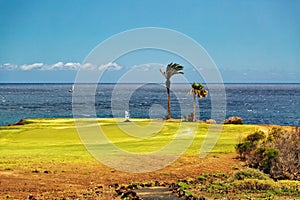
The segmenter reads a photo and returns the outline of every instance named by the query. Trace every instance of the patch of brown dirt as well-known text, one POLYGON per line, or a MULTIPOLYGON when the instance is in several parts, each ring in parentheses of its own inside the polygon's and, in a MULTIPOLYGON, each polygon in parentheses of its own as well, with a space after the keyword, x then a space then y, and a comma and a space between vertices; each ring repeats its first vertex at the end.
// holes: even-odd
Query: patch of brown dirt
POLYGON ((0 170, 0 199, 4 199, 8 197, 14 199, 59 199, 63 197, 73 199, 111 199, 116 198, 114 188, 110 188, 109 185, 114 184, 128 184, 134 182, 144 183, 157 181, 169 183, 189 177, 194 178, 205 173, 230 173, 234 171, 233 166, 241 167, 242 163, 236 159, 236 154, 227 154, 216 157, 207 157, 202 159, 196 156, 183 156, 167 167, 163 169, 154 172, 137 174, 121 172, 107 167, 96 161, 88 165, 84 164, 71 164, 61 163, 51 164, 51 169, 46 167, 42 169, 40 168, 35 171, 27 169, 0 170))

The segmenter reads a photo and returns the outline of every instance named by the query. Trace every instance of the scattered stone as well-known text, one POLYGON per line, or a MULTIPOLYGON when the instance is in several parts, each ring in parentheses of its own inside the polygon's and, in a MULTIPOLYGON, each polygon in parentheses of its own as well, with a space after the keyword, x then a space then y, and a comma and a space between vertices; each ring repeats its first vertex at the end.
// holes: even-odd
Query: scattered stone
POLYGON ((156 186, 160 186, 160 185, 159 181, 156 180, 154 185, 156 186))
POLYGON ((184 191, 179 188, 177 191, 177 193, 178 197, 182 197, 185 196, 185 191, 184 191))
POLYGON ((102 191, 97 191, 99 190, 95 191, 95 194, 99 195, 101 192, 102 191))
POLYGON ((37 200, 33 195, 29 195, 28 199, 31 200, 37 200))
POLYGON ((127 188, 130 189, 134 189, 134 186, 132 185, 128 185, 127 188))
POLYGON ((109 187, 116 188, 120 187, 119 186, 119 184, 117 183, 113 184, 110 184, 109 187))
POLYGON ((116 189, 115 192, 116 192, 118 196, 120 196, 127 190, 123 189, 119 188, 121 189, 116 189))
POLYGON ((169 190, 174 192, 179 188, 178 184, 173 183, 172 182, 170 186, 169 184, 169 190))
POLYGON ((130 185, 126 187, 124 186, 122 186, 116 189, 115 190, 116 194, 117 192, 117 196, 119 196, 123 199, 127 198, 125 199, 136 200, 141 200, 141 199, 136 193, 136 192, 131 189, 132 187, 132 185, 130 185))
POLYGON ((164 182, 160 184, 160 186, 165 187, 169 186, 168 185, 168 183, 164 182))
POLYGON ((96 187, 99 189, 103 189, 103 187, 104 186, 100 185, 96 187))
MULTIPOLYGON (((204 199, 206 198, 202 197, 197 198, 190 194, 188 194, 183 190, 180 187, 178 183, 173 183, 169 184, 164 182, 165 183, 161 183, 158 181, 153 182, 155 183, 133 183, 127 186, 120 186, 115 189, 116 195, 116 197, 120 197, 121 199, 140 200, 144 198, 147 199, 176 199, 197 200, 206 200, 204 199), (168 187, 165 186, 170 186, 168 190, 168 187), (139 188, 137 187, 140 186, 139 188)), ((189 181, 185 179, 181 180, 178 181, 182 182, 189 183, 189 181)), ((115 186, 117 184, 114 184, 109 187, 115 186)))
POLYGON ((152 183, 142 183, 138 185, 142 186, 140 187, 152 187, 152 183))

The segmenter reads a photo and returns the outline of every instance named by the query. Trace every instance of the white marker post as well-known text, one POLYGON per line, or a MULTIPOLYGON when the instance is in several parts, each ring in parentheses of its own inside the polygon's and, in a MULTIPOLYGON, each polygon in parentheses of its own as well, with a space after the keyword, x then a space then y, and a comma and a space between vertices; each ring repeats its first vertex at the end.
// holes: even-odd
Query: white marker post
POLYGON ((125 111, 125 122, 129 122, 130 121, 129 112, 127 111, 125 111))

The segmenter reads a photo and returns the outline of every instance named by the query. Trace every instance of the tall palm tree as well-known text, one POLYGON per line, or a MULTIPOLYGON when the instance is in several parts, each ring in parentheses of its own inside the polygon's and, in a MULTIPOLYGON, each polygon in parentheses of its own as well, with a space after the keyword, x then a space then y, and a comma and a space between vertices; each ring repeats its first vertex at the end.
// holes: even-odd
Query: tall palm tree
POLYGON ((197 121, 196 116, 196 105, 197 105, 196 101, 196 97, 201 98, 199 99, 206 97, 207 97, 208 93, 208 91, 204 89, 204 86, 200 83, 197 84, 195 81, 192 85, 192 87, 188 93, 189 94, 193 94, 194 100, 194 110, 193 121, 195 122, 197 121))
POLYGON ((176 63, 169 63, 166 68, 166 71, 163 71, 161 68, 160 71, 162 74, 166 79, 167 96, 168 98, 168 110, 167 119, 169 119, 171 118, 170 111, 170 83, 171 85, 170 79, 173 75, 178 74, 185 74, 179 70, 183 70, 184 67, 176 63))

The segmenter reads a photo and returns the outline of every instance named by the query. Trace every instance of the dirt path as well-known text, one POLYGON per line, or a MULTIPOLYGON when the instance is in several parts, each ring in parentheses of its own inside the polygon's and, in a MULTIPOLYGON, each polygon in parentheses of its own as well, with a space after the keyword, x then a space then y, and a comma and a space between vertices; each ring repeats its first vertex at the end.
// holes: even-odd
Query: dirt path
POLYGON ((144 200, 155 200, 159 199, 164 200, 171 200, 182 199, 180 198, 170 191, 168 187, 151 187, 149 188, 144 188, 136 190, 135 191, 139 197, 143 199, 144 200))

